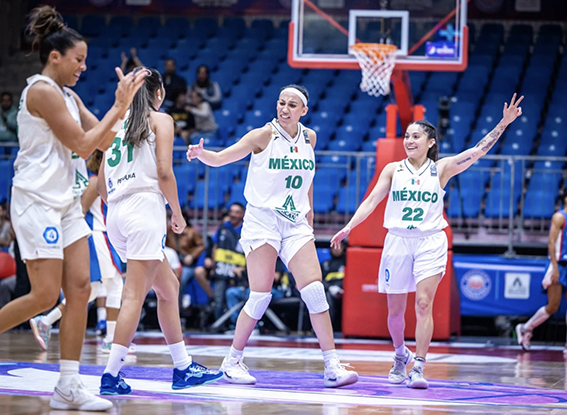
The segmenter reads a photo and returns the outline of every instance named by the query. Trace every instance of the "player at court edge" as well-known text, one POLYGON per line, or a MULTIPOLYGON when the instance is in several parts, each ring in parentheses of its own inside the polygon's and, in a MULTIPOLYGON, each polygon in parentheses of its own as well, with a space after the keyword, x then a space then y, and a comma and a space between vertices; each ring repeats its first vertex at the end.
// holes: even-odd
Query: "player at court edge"
POLYGON ((203 150, 203 139, 196 145, 190 145, 187 152, 188 160, 198 159, 209 166, 222 166, 236 161, 252 154, 244 194, 248 203, 246 210, 240 242, 246 256, 250 293, 249 297, 237 320, 233 343, 221 366, 225 379, 232 383, 243 384, 255 384, 256 380, 243 363, 243 351, 257 321, 261 319, 270 302, 276 262, 278 256, 293 274, 302 298, 309 310, 311 322, 320 345, 325 363, 324 382, 325 387, 338 387, 358 382, 357 372, 347 370, 337 355, 320 266, 317 257, 313 236, 312 185, 315 170, 314 148, 316 144, 316 133, 300 124, 300 118, 308 113, 308 91, 302 86, 290 85, 282 88, 276 104, 277 117, 262 127, 252 130, 233 145, 219 152, 203 150))
POLYGON ((85 106, 77 94, 71 90, 86 69, 87 45, 83 37, 76 31, 67 27, 59 13, 49 6, 35 8, 31 13, 28 29, 34 38, 33 50, 39 49, 39 57, 43 67, 42 72, 27 79, 28 84, 22 93, 18 121, 18 136, 20 146, 14 166, 11 209, 12 223, 29 276, 31 289, 29 293, 10 302, 0 310, 0 333, 9 329, 54 306, 62 289, 67 301, 67 310, 60 322, 60 376, 50 402, 52 408, 62 410, 106 410, 112 408, 112 403, 94 395, 83 385, 79 373, 79 366, 87 319, 87 303, 90 296, 88 235, 92 234, 83 216, 79 198, 74 198, 75 169, 72 163, 72 151, 85 160, 97 148, 104 150, 109 146, 135 93, 143 83, 145 74, 124 76, 120 70, 116 70, 119 80, 114 103, 100 122, 85 106))
POLYGON ((411 123, 406 130, 403 143, 407 155, 406 159, 390 163, 383 169, 375 186, 368 197, 361 204, 349 222, 331 239, 331 246, 337 248, 350 231, 367 218, 384 198, 388 195, 383 226, 388 229, 384 244, 379 271, 379 292, 387 294, 388 306, 388 326, 395 350, 394 364, 389 373, 389 383, 399 384, 406 380, 406 367, 412 360, 413 354, 405 345, 403 334, 405 324, 404 317, 408 292, 416 292, 416 351, 414 365, 405 386, 418 389, 428 389, 428 383, 422 373, 433 330, 432 310, 434 297, 439 283, 445 272, 447 260, 447 238, 443 230, 448 225, 443 216, 443 190, 450 178, 464 171, 490 150, 505 130, 522 112, 519 106, 524 97, 517 99, 514 93, 509 106, 505 102, 502 119, 495 128, 473 147, 455 156, 438 160, 438 147, 436 130, 429 122, 422 120, 411 123))
POLYGON ((99 170, 98 191, 107 204, 107 231, 110 241, 123 262, 128 264, 121 305, 108 361, 101 379, 100 395, 124 395, 132 393, 131 387, 124 381, 121 369, 138 325, 144 300, 151 287, 156 292, 158 303, 158 319, 174 364, 172 389, 180 389, 212 382, 223 376, 221 372, 208 369, 196 363, 187 353, 181 327, 178 299, 179 283, 164 255, 166 235, 166 205, 168 201, 172 211, 171 223, 173 232, 180 234, 186 226, 179 203, 176 181, 172 168, 174 124, 170 115, 158 112, 165 96, 162 77, 157 70, 138 67, 133 71, 147 73, 144 85, 135 95, 123 125, 105 154, 99 170))

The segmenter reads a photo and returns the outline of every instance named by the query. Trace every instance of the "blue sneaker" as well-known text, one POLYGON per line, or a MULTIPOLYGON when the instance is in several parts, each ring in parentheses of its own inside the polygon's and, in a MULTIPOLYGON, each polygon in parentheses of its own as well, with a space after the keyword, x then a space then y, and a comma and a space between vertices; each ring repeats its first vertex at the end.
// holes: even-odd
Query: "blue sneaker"
POLYGON ((174 367, 173 374, 173 378, 172 389, 182 389, 194 386, 202 385, 213 382, 221 378, 223 375, 222 371, 208 369, 205 367, 193 361, 186 370, 179 370, 174 367))
POLYGON ((107 331, 107 327, 106 320, 100 320, 102 321, 98 321, 96 327, 96 334, 99 336, 105 336, 107 331))
POLYGON ((104 373, 101 378, 100 395, 128 395, 132 393, 131 387, 124 381, 122 371, 115 377, 108 373, 104 373))

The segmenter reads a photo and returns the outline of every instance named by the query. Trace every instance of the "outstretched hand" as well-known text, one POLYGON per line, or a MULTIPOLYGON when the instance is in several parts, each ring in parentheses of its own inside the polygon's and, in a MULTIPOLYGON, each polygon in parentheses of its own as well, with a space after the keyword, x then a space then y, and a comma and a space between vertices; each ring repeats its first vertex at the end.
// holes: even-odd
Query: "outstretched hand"
POLYGON ((346 226, 345 227, 335 234, 331 240, 330 244, 332 248, 336 249, 340 249, 342 240, 346 238, 349 234, 351 230, 350 227, 346 226))
POLYGON ((503 119, 506 125, 508 125, 514 121, 518 117, 522 114, 522 110, 519 106, 520 102, 525 98, 522 96, 516 100, 517 95, 515 92, 508 107, 507 103, 504 104, 503 115, 503 119))
POLYGON ((136 93, 144 83, 145 77, 149 74, 149 70, 140 70, 135 73, 131 72, 126 75, 125 76, 120 68, 116 67, 115 70, 119 80, 115 94, 115 101, 118 106, 125 111, 128 109, 136 93))
POLYGON ((188 146, 187 155, 187 160, 190 161, 198 157, 202 154, 203 150, 204 139, 202 138, 201 138, 198 145, 190 145, 188 146))

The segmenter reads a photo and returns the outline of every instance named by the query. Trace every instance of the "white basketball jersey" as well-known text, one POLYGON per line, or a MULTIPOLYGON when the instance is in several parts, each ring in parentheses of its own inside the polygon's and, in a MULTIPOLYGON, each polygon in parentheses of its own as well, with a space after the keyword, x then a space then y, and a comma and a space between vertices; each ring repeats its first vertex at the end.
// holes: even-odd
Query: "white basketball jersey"
POLYGON ((39 117, 34 116, 28 111, 26 103, 27 94, 30 87, 37 82, 42 81, 52 85, 63 96, 68 110, 75 121, 81 125, 79 109, 75 100, 68 92, 58 86, 51 78, 40 75, 35 75, 27 79, 28 84, 22 93, 19 111, 17 116, 18 128, 19 150, 14 165, 15 174, 13 180, 13 187, 21 190, 27 194, 31 199, 57 209, 67 206, 73 201, 73 186, 75 182, 75 170, 71 160, 71 150, 64 146, 60 140, 56 137, 45 120, 39 117))
POLYGON ((315 161, 313 149, 310 143, 307 131, 303 125, 299 123, 297 136, 292 138, 279 124, 275 118, 269 124, 272 130, 272 138, 266 148, 258 154, 252 154, 244 192, 245 197, 248 203, 256 207, 269 207, 291 222, 296 223, 309 212, 310 206, 308 193, 314 177, 315 161))
POLYGON ((76 199, 81 197, 87 187, 89 182, 88 178, 88 174, 86 165, 86 161, 76 154, 77 153, 72 152, 72 164, 74 168, 74 172, 73 195, 75 199, 76 199))
POLYGON ((419 237, 430 235, 440 231, 448 225, 443 216, 443 197, 445 193, 440 184, 436 165, 432 160, 428 159, 421 169, 416 171, 407 159, 399 162, 393 175, 385 212, 384 227, 393 233, 400 236, 419 237))
POLYGON ((121 197, 132 193, 147 192, 162 194, 158 181, 157 170, 155 135, 151 130, 148 138, 142 141, 139 146, 135 147, 127 143, 124 138, 125 137, 127 120, 118 132, 112 144, 105 152, 104 169, 108 199, 108 204, 121 197))

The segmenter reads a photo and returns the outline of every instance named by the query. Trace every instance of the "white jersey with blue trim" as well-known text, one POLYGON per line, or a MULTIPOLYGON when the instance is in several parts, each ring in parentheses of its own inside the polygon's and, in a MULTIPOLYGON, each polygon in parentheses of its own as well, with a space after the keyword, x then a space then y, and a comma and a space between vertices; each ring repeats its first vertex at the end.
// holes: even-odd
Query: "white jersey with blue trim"
MULTIPOLYGON (((41 75, 35 75, 27 79, 28 84, 22 93, 19 110, 17 117, 18 127, 19 150, 14 165, 15 174, 13 180, 13 187, 21 190, 34 201, 59 209, 63 208, 72 203, 74 198, 73 189, 75 182, 75 169, 72 163, 71 152, 55 135, 45 120, 31 114, 27 108, 26 99, 29 88, 38 82, 45 82, 55 88, 63 97, 68 110, 74 120, 81 125, 79 108, 73 96, 65 89, 60 88, 51 78, 41 75)), ((28 206, 21 206, 17 209, 24 209, 28 206)))
POLYGON ((123 196, 135 193, 146 192, 157 193, 163 196, 159 184, 157 172, 156 145, 156 138, 154 132, 150 130, 148 138, 143 140, 139 145, 134 147, 125 141, 126 128, 128 121, 127 119, 123 126, 118 132, 112 144, 105 152, 104 169, 107 192, 107 199, 109 203, 123 196))
POLYGON ((419 170, 415 170, 407 158, 397 163, 392 179, 384 216, 384 227, 394 234, 401 236, 416 237, 422 237, 436 233, 449 226, 443 216, 443 198, 445 193, 440 184, 436 164, 431 159, 427 160, 419 170))
POLYGON ((269 207, 286 219, 294 223, 300 221, 311 209, 308 193, 314 177, 315 163, 314 151, 310 142, 307 129, 300 123, 298 123, 298 134, 292 138, 279 124, 275 117, 269 124, 272 130, 272 138, 266 148, 261 152, 257 154, 252 153, 244 193, 247 203, 257 207, 269 207))

